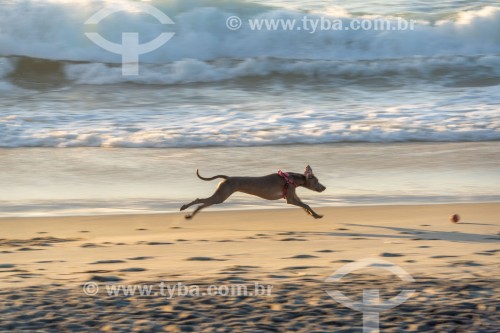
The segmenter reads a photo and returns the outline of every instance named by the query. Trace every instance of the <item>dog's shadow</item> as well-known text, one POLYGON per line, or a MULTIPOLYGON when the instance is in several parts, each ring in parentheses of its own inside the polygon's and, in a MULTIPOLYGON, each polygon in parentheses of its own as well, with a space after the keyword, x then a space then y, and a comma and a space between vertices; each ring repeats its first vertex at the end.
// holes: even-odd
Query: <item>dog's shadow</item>
MULTIPOLYGON (((332 232, 326 231, 322 232, 318 231, 301 231, 299 230, 293 231, 293 235, 312 236, 325 236, 338 237, 353 238, 357 237, 362 238, 377 238, 375 239, 387 238, 413 240, 439 240, 455 242, 472 243, 498 243, 500 240, 500 236, 493 234, 483 234, 469 233, 457 231, 433 231, 421 229, 371 225, 367 225, 347 223, 341 225, 348 226, 379 229, 391 230, 398 233, 397 234, 389 233, 368 233, 356 232, 356 230, 346 230, 343 232, 332 232)), ((267 232, 276 232, 276 230, 263 230, 259 229, 254 231, 267 232)), ((241 231, 241 229, 232 229, 237 230, 241 231)))
MULTIPOLYGON (((421 229, 385 226, 370 225, 352 224, 344 224, 350 226, 356 226, 368 228, 391 230, 400 233, 396 235, 392 234, 384 234, 362 233, 351 232, 347 234, 351 238, 354 234, 357 237, 371 237, 382 238, 380 237, 419 240, 440 240, 456 242, 462 242, 467 243, 471 242, 486 243, 496 243, 500 241, 500 237, 493 234, 483 234, 469 233, 457 231, 433 231, 421 229)), ((346 233, 326 233, 333 236, 346 236, 346 233)))

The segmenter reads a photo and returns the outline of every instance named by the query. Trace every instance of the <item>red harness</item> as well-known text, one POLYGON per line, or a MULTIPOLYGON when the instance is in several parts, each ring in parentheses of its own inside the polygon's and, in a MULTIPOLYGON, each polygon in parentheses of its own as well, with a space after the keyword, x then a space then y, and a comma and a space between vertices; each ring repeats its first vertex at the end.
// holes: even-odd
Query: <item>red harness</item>
POLYGON ((296 187, 298 186, 294 181, 289 178, 289 174, 286 172, 281 171, 283 170, 278 170, 278 175, 284 178, 285 182, 286 182, 283 189, 282 193, 283 195, 283 199, 286 199, 286 197, 288 190, 289 185, 292 185, 296 187))

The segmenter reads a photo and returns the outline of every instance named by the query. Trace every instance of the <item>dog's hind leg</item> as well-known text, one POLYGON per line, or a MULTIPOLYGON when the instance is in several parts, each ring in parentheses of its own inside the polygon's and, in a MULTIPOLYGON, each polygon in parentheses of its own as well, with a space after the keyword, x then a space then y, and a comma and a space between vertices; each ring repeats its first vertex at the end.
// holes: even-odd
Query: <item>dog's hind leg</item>
POLYGON ((205 204, 205 203, 200 205, 190 214, 186 214, 185 217, 187 219, 192 219, 200 210, 209 206, 211 206, 211 204, 205 204))
POLYGON ((219 184, 217 189, 211 197, 203 199, 197 199, 190 203, 181 207, 181 211, 187 208, 192 205, 197 204, 201 204, 192 213, 185 216, 186 219, 191 219, 202 209, 212 205, 219 204, 223 202, 230 196, 235 192, 233 186, 226 181, 224 181, 219 184))
POLYGON ((200 199, 198 198, 196 199, 191 202, 187 204, 184 204, 180 209, 180 211, 182 211, 188 208, 193 205, 202 203, 203 200, 207 200, 205 199, 200 199))

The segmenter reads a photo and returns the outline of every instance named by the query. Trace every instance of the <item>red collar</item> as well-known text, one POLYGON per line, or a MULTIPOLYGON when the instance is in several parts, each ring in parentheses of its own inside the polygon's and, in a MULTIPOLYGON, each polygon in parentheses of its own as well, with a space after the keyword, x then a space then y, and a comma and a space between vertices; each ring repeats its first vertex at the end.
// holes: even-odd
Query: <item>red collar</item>
POLYGON ((284 178, 285 182, 286 182, 283 189, 283 198, 286 199, 286 197, 289 185, 292 185, 296 187, 299 186, 289 177, 289 173, 285 172, 281 171, 283 170, 278 170, 278 175, 284 178))

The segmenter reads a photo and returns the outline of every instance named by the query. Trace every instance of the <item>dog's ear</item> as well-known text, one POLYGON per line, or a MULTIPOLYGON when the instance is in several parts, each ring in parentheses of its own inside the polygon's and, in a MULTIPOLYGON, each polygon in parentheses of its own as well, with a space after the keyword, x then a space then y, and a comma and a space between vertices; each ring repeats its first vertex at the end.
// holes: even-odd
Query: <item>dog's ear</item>
POLYGON ((313 177, 313 173, 312 169, 308 164, 305 169, 305 170, 304 174, 306 178, 311 178, 313 177))

